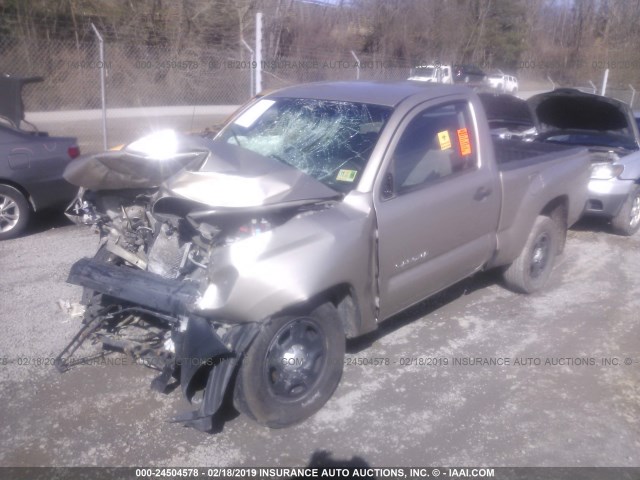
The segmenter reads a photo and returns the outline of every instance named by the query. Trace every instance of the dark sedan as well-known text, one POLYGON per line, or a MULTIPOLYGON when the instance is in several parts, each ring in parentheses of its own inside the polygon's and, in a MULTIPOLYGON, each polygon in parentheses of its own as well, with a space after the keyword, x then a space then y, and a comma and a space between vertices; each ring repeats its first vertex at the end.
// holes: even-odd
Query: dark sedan
POLYGON ((26 226, 32 212, 69 203, 78 190, 63 179, 62 173, 69 162, 80 154, 76 137, 53 137, 44 132, 39 132, 35 126, 25 121, 24 105, 22 98, 22 90, 25 85, 43 82, 43 77, 20 78, 4 74, 0 76, 0 240, 11 238, 20 234, 26 226), (21 128, 23 123, 31 126, 26 130, 21 128))
POLYGON ((41 132, 29 132, 0 124, 0 240, 15 237, 23 231, 27 224, 31 213, 50 207, 61 206, 71 201, 77 191, 77 187, 72 186, 63 179, 62 174, 67 164, 80 154, 76 139, 72 137, 53 137, 41 132))

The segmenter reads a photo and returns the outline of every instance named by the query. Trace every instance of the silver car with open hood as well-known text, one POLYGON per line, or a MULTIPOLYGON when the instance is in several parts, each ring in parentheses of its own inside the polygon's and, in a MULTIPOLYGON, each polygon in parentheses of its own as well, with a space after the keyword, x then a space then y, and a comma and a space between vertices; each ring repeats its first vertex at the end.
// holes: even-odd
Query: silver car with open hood
POLYGON ((588 147, 592 154, 592 171, 589 186, 589 197, 585 213, 610 218, 614 229, 622 235, 632 235, 640 229, 640 137, 637 125, 631 109, 627 104, 617 100, 572 89, 559 89, 531 97, 528 102, 534 115, 537 133, 535 141, 549 143, 588 147))

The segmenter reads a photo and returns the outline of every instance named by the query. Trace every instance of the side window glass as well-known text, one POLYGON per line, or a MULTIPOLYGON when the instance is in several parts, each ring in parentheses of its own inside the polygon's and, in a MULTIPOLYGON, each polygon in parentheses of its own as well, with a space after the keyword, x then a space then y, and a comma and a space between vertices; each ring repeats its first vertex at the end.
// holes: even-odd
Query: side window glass
POLYGON ((415 116, 406 127, 394 151, 393 162, 394 191, 400 194, 464 172, 472 171, 477 168, 476 146, 469 108, 466 102, 456 102, 426 109, 415 116))

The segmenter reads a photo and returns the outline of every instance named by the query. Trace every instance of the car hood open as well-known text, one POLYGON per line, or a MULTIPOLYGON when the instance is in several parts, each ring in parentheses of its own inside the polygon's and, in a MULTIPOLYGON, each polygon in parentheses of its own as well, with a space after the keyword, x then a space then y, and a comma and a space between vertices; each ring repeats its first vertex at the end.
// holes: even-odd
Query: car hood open
POLYGON ((0 76, 0 116, 4 117, 10 121, 15 128, 20 128, 20 124, 25 119, 24 105, 22 93, 23 86, 32 83, 37 83, 45 81, 43 77, 16 77, 5 74, 0 76))
POLYGON ((618 135, 626 140, 631 144, 637 145, 637 130, 631 110, 625 103, 617 100, 593 94, 586 93, 573 89, 558 89, 553 91, 536 95, 530 98, 527 102, 533 114, 538 133, 567 130, 600 133, 609 133, 618 135))

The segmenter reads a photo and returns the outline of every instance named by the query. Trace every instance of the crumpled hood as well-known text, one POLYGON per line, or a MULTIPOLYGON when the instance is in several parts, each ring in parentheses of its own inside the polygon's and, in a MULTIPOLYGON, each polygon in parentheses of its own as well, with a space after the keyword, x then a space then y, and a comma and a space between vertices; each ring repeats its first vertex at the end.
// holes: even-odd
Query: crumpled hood
POLYGON ((562 130, 582 131, 603 133, 604 132, 613 133, 628 138, 631 143, 636 144, 637 133, 632 111, 626 104, 617 100, 572 89, 558 89, 553 91, 536 95, 527 100, 534 117, 537 131, 541 133, 562 130))
POLYGON ((201 164, 209 153, 208 140, 193 136, 179 135, 171 131, 162 131, 141 139, 151 139, 151 143, 157 147, 157 151, 153 151, 149 154, 134 148, 140 140, 128 145, 123 150, 102 152, 95 154, 82 156, 69 163, 64 172, 63 176, 71 184, 93 190, 108 190, 154 188, 160 187, 162 182, 187 166, 201 164), (171 140, 172 146, 164 145, 169 143, 167 139, 171 140), (166 152, 171 147, 171 154, 166 152))
POLYGON ((165 193, 214 207, 229 208, 248 208, 287 203, 299 203, 339 198, 339 193, 299 170, 270 157, 265 157, 237 146, 213 140, 210 146, 210 153, 206 160, 197 171, 183 170, 166 181, 163 187, 165 193))
POLYGON ((175 197, 217 208, 250 208, 285 203, 301 203, 338 198, 340 194, 299 170, 272 158, 265 157, 234 145, 195 136, 182 135, 168 131, 153 134, 129 145, 120 151, 104 152, 79 158, 69 164, 64 173, 65 179, 75 185, 92 190, 108 190, 154 188, 161 187, 163 196, 175 197))

